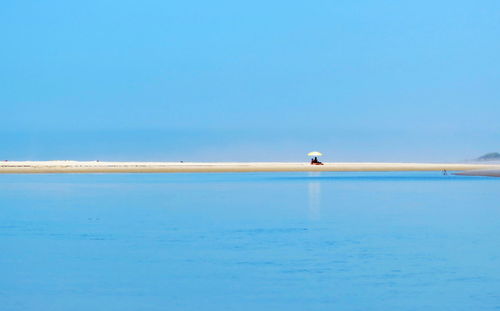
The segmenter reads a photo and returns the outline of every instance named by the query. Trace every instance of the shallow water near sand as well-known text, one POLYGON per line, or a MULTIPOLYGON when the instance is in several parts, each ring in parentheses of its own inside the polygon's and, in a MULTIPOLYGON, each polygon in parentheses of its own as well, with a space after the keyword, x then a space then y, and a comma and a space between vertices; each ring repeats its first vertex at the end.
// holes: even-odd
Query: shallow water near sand
POLYGON ((500 178, 456 176, 443 176, 437 173, 279 173, 56 175, 0 175, 0 310, 353 310, 500 310, 500 178))

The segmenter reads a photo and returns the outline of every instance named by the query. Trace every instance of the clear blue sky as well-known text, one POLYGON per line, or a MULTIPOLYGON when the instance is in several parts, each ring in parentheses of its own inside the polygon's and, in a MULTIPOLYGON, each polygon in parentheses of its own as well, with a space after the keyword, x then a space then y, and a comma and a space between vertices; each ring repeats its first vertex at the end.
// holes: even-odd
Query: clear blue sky
POLYGON ((179 160, 302 160, 304 153, 313 149, 324 151, 334 160, 461 160, 500 149, 500 2, 496 0, 468 1, 153 1, 100 0, 96 1, 29 1, 5 0, 0 11, 0 80, 1 130, 0 157, 11 159, 60 159, 179 160))

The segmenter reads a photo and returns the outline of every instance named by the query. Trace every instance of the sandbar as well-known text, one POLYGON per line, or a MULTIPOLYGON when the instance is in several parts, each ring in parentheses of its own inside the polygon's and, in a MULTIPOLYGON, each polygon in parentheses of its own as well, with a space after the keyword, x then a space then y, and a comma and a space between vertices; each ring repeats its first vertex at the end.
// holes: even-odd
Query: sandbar
POLYGON ((9 174, 64 173, 198 173, 247 172, 366 172, 416 171, 445 171, 492 170, 500 170, 500 164, 452 163, 396 163, 374 162, 344 162, 324 163, 324 165, 313 165, 302 162, 111 162, 89 161, 5 161, 0 163, 0 173, 9 174))

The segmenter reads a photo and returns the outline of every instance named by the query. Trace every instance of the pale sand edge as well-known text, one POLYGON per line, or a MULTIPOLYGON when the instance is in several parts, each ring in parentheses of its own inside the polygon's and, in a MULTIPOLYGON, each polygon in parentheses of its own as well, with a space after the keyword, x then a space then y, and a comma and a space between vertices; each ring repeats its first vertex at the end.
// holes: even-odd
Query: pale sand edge
POLYGON ((192 162, 188 163, 170 162, 89 162, 67 161, 17 161, 13 162, 0 162, 0 173, 9 174, 60 173, 176 173, 241 172, 317 172, 321 171, 340 172, 346 172, 421 171, 460 171, 490 169, 500 169, 500 164, 430 163, 371 163, 367 162, 359 163, 354 162, 334 163, 325 163, 325 165, 311 165, 307 163, 261 162, 192 162))

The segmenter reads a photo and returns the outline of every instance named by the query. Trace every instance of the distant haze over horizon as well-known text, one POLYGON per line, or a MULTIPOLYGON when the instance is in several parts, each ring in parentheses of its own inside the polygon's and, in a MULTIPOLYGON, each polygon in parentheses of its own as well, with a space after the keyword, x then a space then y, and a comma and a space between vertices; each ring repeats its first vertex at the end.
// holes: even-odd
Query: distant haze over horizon
POLYGON ((291 137, 289 133, 275 132, 273 137, 268 137, 266 132, 242 132, 220 131, 203 132, 199 131, 153 131, 84 131, 62 132, 55 131, 39 132, 19 132, 7 135, 3 138, 4 148, 0 151, 2 160, 85 160, 132 161, 308 161, 308 151, 317 150, 323 152, 325 161, 336 161, 437 162, 443 161, 454 162, 475 160, 487 152, 474 150, 468 144, 443 142, 446 137, 432 137, 432 139, 418 140, 413 136, 407 135, 412 142, 410 146, 406 145, 406 137, 394 136, 389 133, 367 136, 363 139, 356 134, 345 132, 336 137, 330 137, 325 133, 319 133, 317 137, 310 138, 306 133, 297 133, 291 137))

